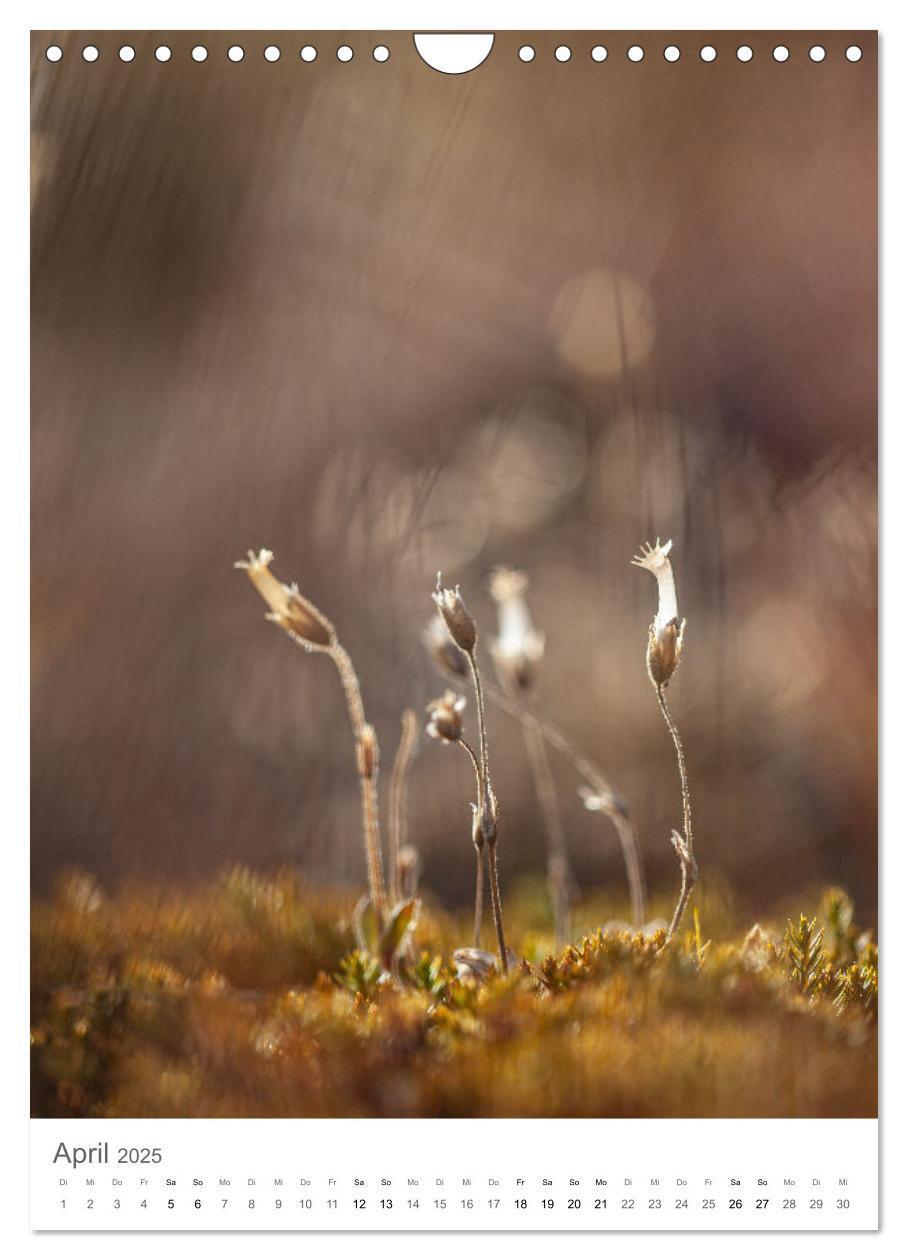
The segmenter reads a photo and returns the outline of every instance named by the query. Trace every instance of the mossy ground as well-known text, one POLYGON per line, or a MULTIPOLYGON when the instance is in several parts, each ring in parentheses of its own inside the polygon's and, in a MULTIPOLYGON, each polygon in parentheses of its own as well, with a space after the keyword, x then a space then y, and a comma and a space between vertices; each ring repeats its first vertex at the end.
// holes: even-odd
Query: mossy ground
POLYGON ((834 890, 789 907, 751 933, 724 896, 701 894, 683 932, 663 951, 660 931, 646 937, 605 924, 611 915, 605 901, 575 907, 575 943, 556 954, 547 935, 544 897, 531 886, 506 903, 506 921, 518 964, 509 976, 481 984, 455 978, 452 950, 469 943, 468 923, 424 905, 401 976, 382 978, 374 961, 356 953, 350 924, 355 895, 306 887, 292 872, 267 877, 237 868, 196 891, 132 886, 106 896, 86 874, 73 873, 61 880, 54 897, 33 904, 32 1010, 33 1114, 40 1116, 875 1116, 877 947, 854 926, 848 897, 834 890))

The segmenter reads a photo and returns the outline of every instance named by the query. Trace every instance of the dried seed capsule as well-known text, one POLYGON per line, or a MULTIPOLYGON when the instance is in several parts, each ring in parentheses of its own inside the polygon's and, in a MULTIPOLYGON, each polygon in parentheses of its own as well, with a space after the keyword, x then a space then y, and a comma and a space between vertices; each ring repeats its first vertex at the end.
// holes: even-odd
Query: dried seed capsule
POLYGON ((411 898, 416 895, 419 879, 420 860, 418 851, 412 846, 404 844, 398 855, 398 877, 402 895, 406 898, 411 898))
POLYGON ((453 691, 446 691, 443 696, 431 702, 427 707, 428 720, 426 728, 428 734, 433 738, 454 743, 459 742, 462 736, 462 716, 466 703, 465 698, 457 696, 453 691))
POLYGON ((275 577, 269 569, 274 555, 265 548, 256 553, 249 550, 247 561, 237 561, 234 567, 245 570, 270 610, 266 617, 277 624, 307 647, 314 650, 327 648, 334 642, 336 637, 333 625, 313 604, 300 594, 296 584, 288 586, 275 577))
POLYGON ((453 959, 458 980, 465 981, 481 982, 487 979, 495 973, 497 966, 496 956, 484 950, 473 947, 466 947, 454 950, 453 959))
POLYGON ((665 686, 672 676, 680 660, 683 644, 684 622, 679 623, 676 619, 667 624, 661 631, 657 630, 655 623, 650 627, 647 654, 647 667, 651 679, 656 686, 665 686))
POLYGON ((433 616, 425 628, 423 639, 427 650, 433 662, 440 672, 453 678, 466 678, 469 671, 467 658, 464 653, 453 641, 441 614, 433 616))
POLYGON ((490 583, 490 592, 497 605, 498 617, 498 635, 492 644, 492 651, 502 682, 520 689, 528 689, 534 681, 535 666, 542 657, 544 650, 544 637, 533 626, 525 596, 528 585, 526 574, 500 565, 493 571, 490 583))
POLYGON ((677 667, 681 656, 685 622, 679 619, 674 578, 671 563, 668 558, 672 545, 671 540, 662 545, 657 537, 655 549, 648 543, 644 544, 640 556, 634 558, 632 563, 651 572, 657 580, 658 590, 658 605, 656 615, 650 628, 647 651, 647 668, 653 683, 658 689, 666 685, 677 667))
POLYGON ((467 609, 458 587, 452 590, 441 587, 441 577, 440 572, 433 598, 455 644, 464 652, 471 653, 475 647, 477 639, 477 631, 475 621, 467 609))

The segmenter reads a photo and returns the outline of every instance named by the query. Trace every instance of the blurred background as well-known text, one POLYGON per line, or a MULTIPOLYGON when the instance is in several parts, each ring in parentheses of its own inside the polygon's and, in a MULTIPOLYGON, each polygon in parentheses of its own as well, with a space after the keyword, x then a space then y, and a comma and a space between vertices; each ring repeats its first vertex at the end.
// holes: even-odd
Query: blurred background
MULTIPOLYGON (((808 60, 811 35, 785 33, 792 59, 775 63, 773 32, 749 36, 754 61, 735 61, 736 33, 710 35, 718 60, 702 64, 695 35, 502 34, 478 71, 446 77, 423 65, 406 33, 317 33, 318 59, 306 65, 289 33, 33 35, 32 452, 33 885, 41 893, 65 866, 82 865, 111 885, 127 875, 203 879, 234 860, 265 868, 294 863, 313 881, 361 884, 364 875, 350 734, 335 671, 263 621, 261 600, 231 564, 251 547, 271 547, 277 575, 298 585, 334 621, 356 664, 382 750, 384 792, 405 706, 422 709, 443 687, 421 645, 437 569, 461 587, 487 644, 496 624, 487 577, 502 562, 527 571, 532 615, 546 639, 538 706, 603 765, 632 808, 651 891, 674 890, 678 867, 667 836, 681 814, 675 764, 643 664, 656 583, 629 563, 644 538, 670 537, 687 644, 670 696, 687 747, 701 872, 725 879, 752 913, 807 881, 846 884, 866 920, 876 908, 876 70, 873 40, 857 65, 843 59, 848 33, 829 35, 825 63, 808 60), (639 66, 622 55, 637 40, 649 50, 639 66), (566 65, 551 57, 558 42, 575 49, 566 65), (662 60, 666 42, 682 47, 680 63, 662 60), (588 56, 597 41, 611 48, 603 65, 588 56), (57 66, 43 58, 51 41, 65 50, 57 66), (102 50, 94 65, 80 58, 86 41, 102 50), (239 65, 224 56, 234 42, 248 50, 239 65), (261 57, 268 42, 284 50, 275 65, 261 57), (116 58, 124 41, 138 51, 131 65, 116 58), (515 54, 527 41, 538 49, 530 65, 515 54), (188 54, 201 41, 211 50, 203 65, 188 54), (349 65, 333 55, 340 42, 355 50, 349 65)), ((448 906, 467 906, 472 892, 468 770, 459 754, 423 740, 412 772, 409 837, 422 856, 424 886, 448 906)), ((544 842, 519 729, 491 710, 492 759, 502 811, 500 858, 505 890, 545 870, 544 842)), ((582 809, 576 772, 553 760, 579 885, 624 893, 621 855, 605 820, 582 809)))

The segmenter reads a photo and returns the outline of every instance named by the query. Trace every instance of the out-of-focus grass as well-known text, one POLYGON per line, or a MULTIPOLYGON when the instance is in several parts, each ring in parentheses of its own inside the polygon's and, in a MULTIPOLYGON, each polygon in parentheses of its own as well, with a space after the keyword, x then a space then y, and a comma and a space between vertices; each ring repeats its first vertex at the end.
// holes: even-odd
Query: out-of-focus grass
POLYGON ((836 890, 804 900, 808 918, 768 922, 750 934, 726 894, 701 895, 686 932, 661 951, 664 933, 635 934, 612 923, 606 901, 575 907, 576 942, 557 956, 551 954, 544 894, 527 885, 506 906, 510 938, 521 961, 509 977, 481 985, 456 979, 450 955, 469 941, 468 924, 424 906, 401 976, 381 978, 371 960, 355 954, 350 922, 355 896, 306 886, 291 872, 268 878, 237 868, 197 891, 131 886, 109 897, 83 872, 62 879, 53 900, 33 904, 32 1006, 33 1115, 57 1116, 875 1116, 877 947, 852 924, 849 900, 836 890))

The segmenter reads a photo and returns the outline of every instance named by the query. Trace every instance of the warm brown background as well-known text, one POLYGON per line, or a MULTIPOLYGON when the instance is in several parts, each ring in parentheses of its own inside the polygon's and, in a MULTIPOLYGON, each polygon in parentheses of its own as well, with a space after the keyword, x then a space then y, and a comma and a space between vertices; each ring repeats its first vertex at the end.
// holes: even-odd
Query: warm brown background
MULTIPOLYGON (((486 64, 465 77, 443 77, 422 64, 406 33, 35 34, 33 122, 33 874, 42 889, 62 865, 83 864, 110 880, 130 872, 200 877, 234 859, 267 865, 293 858, 315 878, 360 879, 362 865, 349 733, 333 671, 261 621, 262 605, 230 563, 252 545, 274 548, 278 574, 295 580, 335 621, 357 664, 388 768, 404 705, 422 706, 439 688, 418 643, 436 568, 460 583, 484 627, 492 626, 485 577, 499 560, 528 569, 534 613, 548 640, 541 705, 602 759, 636 811, 651 886, 672 887, 677 871, 666 838, 680 811, 670 750, 642 665, 655 584, 628 563, 645 536, 671 536, 688 644, 672 695, 689 754, 702 871, 725 871, 747 906, 821 879, 846 883, 872 915, 876 880, 876 48, 871 34, 501 34, 486 64), (59 66, 42 56, 51 41, 66 50, 59 66), (705 41, 720 51, 713 65, 695 55, 705 41), (623 54, 636 41, 648 51, 638 66, 623 54), (371 61, 375 42, 391 47, 387 65, 371 61), (739 42, 755 47, 750 65, 733 58, 739 42), (321 50, 311 66, 297 56, 307 41, 321 50), (115 56, 123 41, 138 49, 129 66, 115 56), (575 50, 567 65, 551 58, 562 41, 575 50), (238 66, 224 57, 233 42, 248 49, 238 66), (682 47, 678 65, 662 60, 666 42, 682 47), (532 65, 515 56, 525 41, 538 47, 532 65), (347 66, 333 56, 341 41, 356 50, 347 66), (89 41, 102 50, 92 66, 78 52, 89 41), (204 65, 188 58, 198 41, 211 49, 204 65), (813 65, 806 50, 819 41, 830 55, 813 65), (272 41, 284 50, 273 66, 260 53, 272 41), (588 54, 599 41, 611 52, 600 66, 588 54), (780 41, 793 51, 785 65, 770 56, 780 41), (842 53, 856 41, 865 53, 855 66, 842 53), (171 63, 153 60, 158 43, 173 47, 171 63)), ((450 904, 469 900, 465 769, 452 753, 424 746, 414 775, 412 837, 424 854, 426 883, 450 904)), ((503 812, 501 854, 505 885, 542 868, 542 846, 520 742, 506 718, 493 717, 493 754, 503 812)), ((578 808, 575 775, 558 773, 583 885, 621 881, 621 863, 602 821, 578 808)))

